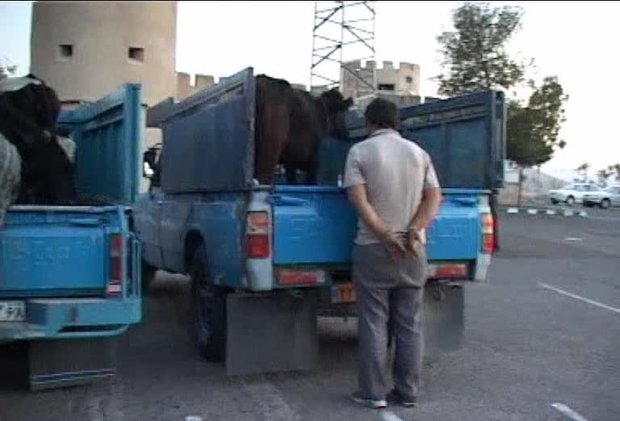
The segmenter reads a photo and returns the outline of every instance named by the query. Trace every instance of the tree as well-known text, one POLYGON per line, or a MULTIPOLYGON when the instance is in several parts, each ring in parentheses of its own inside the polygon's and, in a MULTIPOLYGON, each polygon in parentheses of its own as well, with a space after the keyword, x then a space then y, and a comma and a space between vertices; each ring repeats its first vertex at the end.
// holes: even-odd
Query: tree
POLYGON ((453 12, 452 17, 455 31, 442 33, 437 39, 441 46, 441 52, 444 58, 443 64, 447 69, 446 73, 437 77, 440 84, 439 93, 443 95, 456 95, 481 90, 502 88, 507 90, 521 82, 524 74, 524 66, 511 59, 505 51, 505 45, 520 26, 522 12, 522 8, 506 6, 499 8, 492 8, 486 3, 472 3, 466 2, 453 12))
POLYGON ((586 162, 582 164, 576 169, 581 178, 581 181, 584 182, 587 180, 587 174, 590 167, 590 164, 586 162))
POLYGON ((608 169, 601 169, 597 172, 598 184, 604 187, 607 185, 608 178, 614 174, 608 169))
POLYGON ((507 153, 508 159, 512 160, 520 166, 525 167, 539 166, 550 160, 555 150, 564 148, 566 143, 558 138, 561 125, 565 120, 564 102, 569 100, 556 76, 544 78, 542 85, 534 90, 525 107, 515 100, 509 101, 508 108, 507 139, 507 153))
POLYGON ((518 202, 521 203, 521 190, 523 169, 535 166, 539 166, 550 160, 556 150, 564 148, 566 144, 563 140, 559 139, 559 131, 565 119, 564 101, 569 100, 556 76, 544 78, 542 85, 536 88, 525 106, 515 100, 509 101, 507 109, 508 113, 507 122, 507 158, 515 162, 519 167, 519 191, 518 202))
MULTIPOLYGON (((457 8, 452 15, 454 31, 442 33, 437 39, 441 47, 445 72, 438 76, 440 94, 449 95, 456 95, 483 90, 508 90, 524 83, 525 66, 510 57, 505 50, 505 46, 521 25, 522 9, 518 7, 507 6, 501 7, 491 7, 488 3, 466 2, 457 8)), ((519 167, 519 204, 521 200, 521 189, 523 178, 523 169, 540 165, 551 159, 555 150, 565 146, 565 141, 558 139, 559 130, 564 119, 564 103, 568 98, 556 76, 545 77, 538 88, 534 81, 529 81, 529 88, 533 91, 526 105, 517 100, 508 100, 507 115, 507 158, 515 162, 519 167)))
POLYGON ((615 179, 616 181, 620 181, 620 163, 616 163, 618 164, 610 165, 607 169, 611 176, 615 174, 615 179))

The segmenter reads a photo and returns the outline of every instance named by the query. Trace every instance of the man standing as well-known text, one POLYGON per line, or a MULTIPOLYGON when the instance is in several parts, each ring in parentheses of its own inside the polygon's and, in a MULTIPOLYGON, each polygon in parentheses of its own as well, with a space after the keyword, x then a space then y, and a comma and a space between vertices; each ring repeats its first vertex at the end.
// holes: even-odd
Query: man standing
POLYGON ((386 399, 408 407, 415 406, 420 387, 423 345, 421 310, 426 274, 425 229, 440 210, 441 191, 432 162, 428 154, 412 141, 402 138, 398 132, 398 109, 394 103, 378 98, 370 103, 365 112, 369 138, 352 147, 347 157, 344 182, 350 200, 359 215, 359 223, 353 257, 353 276, 357 300, 359 353, 358 390, 350 396, 354 401, 372 408, 383 408, 387 406, 386 399), (387 394, 384 370, 387 359, 388 319, 393 327, 395 342, 395 356, 393 370, 394 388, 387 394))

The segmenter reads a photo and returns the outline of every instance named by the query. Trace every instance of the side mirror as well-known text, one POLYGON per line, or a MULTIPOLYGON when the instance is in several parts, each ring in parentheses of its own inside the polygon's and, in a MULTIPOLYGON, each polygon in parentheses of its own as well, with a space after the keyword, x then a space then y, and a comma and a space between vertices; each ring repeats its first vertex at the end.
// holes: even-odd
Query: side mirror
POLYGON ((154 170, 156 155, 155 151, 149 149, 143 153, 143 177, 148 178, 152 178, 154 174, 154 170))
POLYGON ((154 170, 153 170, 148 162, 144 161, 143 166, 143 177, 151 179, 152 178, 154 174, 154 170))

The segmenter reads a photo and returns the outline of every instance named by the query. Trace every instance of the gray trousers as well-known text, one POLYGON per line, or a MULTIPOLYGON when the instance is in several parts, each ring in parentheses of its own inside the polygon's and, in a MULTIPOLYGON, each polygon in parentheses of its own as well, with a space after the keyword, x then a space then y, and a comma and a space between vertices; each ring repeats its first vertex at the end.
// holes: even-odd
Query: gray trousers
POLYGON ((395 341, 395 352, 392 372, 395 389, 405 396, 414 397, 419 394, 424 342, 421 321, 423 290, 426 279, 426 256, 418 258, 411 254, 404 259, 397 261, 393 259, 383 245, 374 245, 355 246, 353 258, 353 276, 356 295, 358 318, 359 367, 358 376, 358 388, 364 397, 375 399, 384 399, 387 392, 385 373, 388 357, 388 321, 395 341))

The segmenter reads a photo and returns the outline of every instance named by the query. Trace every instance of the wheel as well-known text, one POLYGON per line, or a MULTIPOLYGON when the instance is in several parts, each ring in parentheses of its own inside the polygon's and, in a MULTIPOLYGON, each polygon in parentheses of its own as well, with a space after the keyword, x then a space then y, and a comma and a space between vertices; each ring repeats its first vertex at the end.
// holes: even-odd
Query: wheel
POLYGON ((142 260, 141 277, 141 284, 142 294, 145 295, 148 293, 151 284, 154 278, 157 269, 153 266, 146 262, 147 261, 142 260))
POLYGON ((574 205, 575 201, 574 197, 570 196, 566 199, 566 201, 567 205, 571 206, 574 205))
POLYGON ((554 205, 557 205, 558 204, 558 200, 556 199, 551 199, 551 203, 554 205))
POLYGON ((208 275, 206 252, 203 244, 195 252, 191 267, 192 288, 191 293, 191 334, 200 355, 208 361, 221 362, 225 359, 225 350, 226 328, 225 324, 226 316, 226 291, 222 288, 213 285, 208 275))
POLYGON ((610 207, 611 203, 609 199, 603 199, 600 203, 600 205, 599 205, 602 209, 606 209, 610 207))

